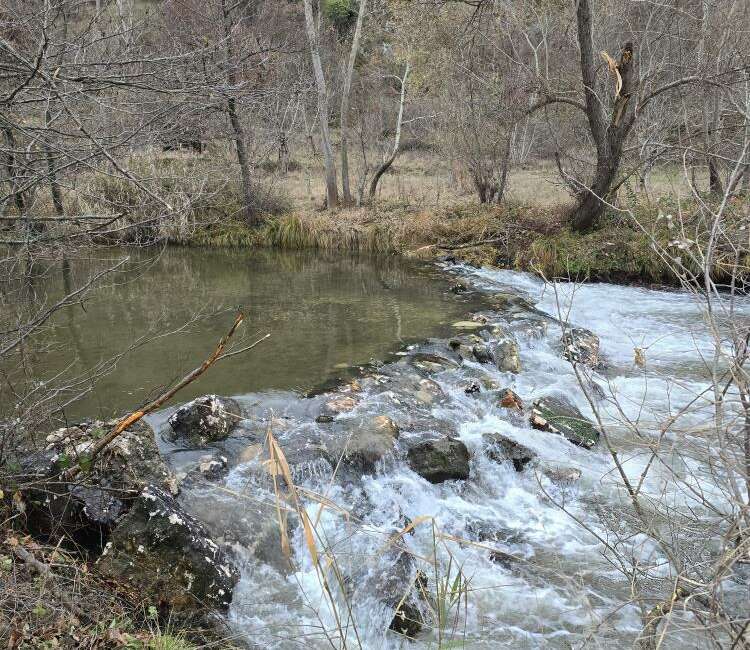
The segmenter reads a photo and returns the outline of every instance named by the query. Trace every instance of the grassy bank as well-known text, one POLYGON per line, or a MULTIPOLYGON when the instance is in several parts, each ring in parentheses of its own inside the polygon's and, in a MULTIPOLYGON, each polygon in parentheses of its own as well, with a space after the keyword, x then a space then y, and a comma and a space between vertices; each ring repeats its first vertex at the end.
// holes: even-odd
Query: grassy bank
MULTIPOLYGON (((184 244, 217 247, 271 246, 288 249, 311 248, 383 254, 396 254, 423 259, 434 259, 450 255, 467 263, 536 272, 550 278, 652 284, 678 284, 671 267, 674 257, 681 253, 675 226, 677 206, 665 199, 628 213, 610 213, 599 230, 583 234, 571 232, 564 221, 566 206, 546 207, 509 203, 500 206, 456 205, 445 208, 421 209, 395 203, 380 203, 372 207, 326 212, 321 211, 297 212, 269 218, 263 226, 253 229, 236 220, 217 222, 198 227, 184 244)), ((680 231, 689 226, 693 242, 700 242, 708 227, 697 216, 686 222, 683 213, 680 231)), ((719 278, 727 273, 735 255, 727 251, 718 257, 713 269, 719 278)), ((729 221, 736 219, 737 233, 741 227, 742 209, 728 211, 729 221)))

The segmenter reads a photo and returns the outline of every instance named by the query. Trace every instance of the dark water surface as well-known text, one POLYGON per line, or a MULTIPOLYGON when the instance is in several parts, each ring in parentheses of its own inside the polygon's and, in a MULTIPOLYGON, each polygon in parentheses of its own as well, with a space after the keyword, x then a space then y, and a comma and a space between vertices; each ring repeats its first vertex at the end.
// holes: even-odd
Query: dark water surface
POLYGON ((384 358, 404 342, 448 333, 452 322, 465 317, 472 307, 471 299, 451 294, 447 278, 434 266, 392 258, 385 259, 332 255, 318 251, 288 252, 267 250, 234 252, 174 248, 161 251, 108 251, 48 272, 37 292, 51 301, 60 297, 67 287, 77 287, 110 260, 130 256, 129 271, 111 276, 80 306, 69 307, 56 314, 43 338, 47 350, 32 352, 26 360, 35 380, 62 383, 128 349, 139 337, 156 335, 180 328, 200 314, 204 315, 182 331, 155 339, 121 358, 113 371, 93 384, 87 381, 80 387, 92 390, 65 411, 70 418, 104 416, 134 408, 202 362, 231 324, 236 306, 242 306, 248 315, 236 345, 248 344, 267 332, 271 337, 246 354, 222 361, 176 398, 177 403, 207 392, 233 395, 269 389, 307 390, 343 372, 344 367, 384 358))

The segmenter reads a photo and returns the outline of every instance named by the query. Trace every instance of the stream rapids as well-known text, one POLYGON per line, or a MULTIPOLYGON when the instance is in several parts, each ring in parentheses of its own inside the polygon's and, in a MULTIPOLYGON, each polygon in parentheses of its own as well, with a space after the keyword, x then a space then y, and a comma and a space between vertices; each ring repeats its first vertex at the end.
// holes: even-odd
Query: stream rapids
MULTIPOLYGON (((640 431, 655 434, 661 421, 708 385, 700 355, 712 346, 698 302, 688 294, 609 285, 548 285, 525 273, 447 266, 470 290, 487 296, 519 296, 535 309, 491 309, 476 315, 491 340, 493 323, 511 332, 519 344, 521 371, 515 374, 472 360, 424 368, 409 362, 415 353, 448 350, 448 340, 436 339, 403 348, 390 359, 362 370, 356 379, 310 397, 283 390, 235 396, 245 418, 236 432, 213 450, 229 461, 224 476, 186 488, 182 500, 233 551, 242 571, 227 621, 234 633, 254 648, 426 648, 430 647, 513 648, 631 647, 643 626, 639 609, 631 603, 630 586, 608 557, 603 542, 612 526, 626 527, 627 502, 612 461, 601 443, 591 449, 575 446, 560 436, 537 430, 498 403, 497 390, 511 388, 527 405, 542 396, 563 396, 591 419, 593 411, 561 349, 561 327, 553 318, 565 312, 571 324, 592 330, 599 338, 605 367, 592 375, 598 407, 610 435, 623 449, 625 471, 637 478, 647 459, 622 425, 623 415, 638 421, 640 431), (401 429, 394 453, 366 474, 323 462, 316 450, 340 430, 316 419, 329 401, 349 397, 354 407, 334 418, 340 426, 361 417, 389 416, 401 429), (393 594, 383 593, 405 552, 409 557, 407 573, 423 572, 435 608, 438 584, 467 585, 458 602, 448 603, 443 625, 428 619, 414 641, 388 629, 393 617, 393 594), (262 449, 269 430, 286 453, 309 520, 315 524, 316 565, 303 525, 288 524, 292 567, 282 557, 275 496, 262 449), (469 479, 430 483, 410 469, 405 451, 418 442, 448 435, 461 439, 471 454, 469 479), (487 455, 483 435, 497 432, 534 450, 536 461, 522 472, 487 455), (459 567, 463 582, 453 583, 459 567)), ((654 496, 666 494, 676 507, 685 500, 670 481, 671 471, 700 478, 705 469, 682 461, 670 468, 654 468, 643 489, 654 496)), ((645 535, 632 535, 627 550, 658 566, 660 554, 645 535)), ((162 445, 175 469, 190 467, 205 452, 162 445)), ((157 432, 166 428, 170 408, 150 418, 157 432)), ((690 635, 677 632, 667 644, 695 647, 690 635)), ((697 423, 706 415, 699 410, 691 416, 697 423)), ((676 432, 671 443, 683 444, 676 432)))

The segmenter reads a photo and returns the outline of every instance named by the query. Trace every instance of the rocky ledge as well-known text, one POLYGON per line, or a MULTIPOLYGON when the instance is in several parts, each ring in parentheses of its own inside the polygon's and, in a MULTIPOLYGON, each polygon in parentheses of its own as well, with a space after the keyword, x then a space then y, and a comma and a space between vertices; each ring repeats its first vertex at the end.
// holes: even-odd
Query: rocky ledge
POLYGON ((239 576, 230 555, 212 539, 204 525, 185 510, 178 500, 179 487, 173 473, 161 457, 153 429, 142 420, 122 433, 95 459, 91 459, 91 447, 117 423, 96 421, 57 430, 46 436, 44 449, 25 450, 19 454, 18 499, 22 505, 23 521, 16 522, 37 538, 47 543, 60 544, 80 554, 104 575, 123 585, 128 585, 145 601, 157 607, 164 614, 205 615, 212 611, 226 612, 239 576), (79 468, 74 478, 65 478, 72 467, 79 468))

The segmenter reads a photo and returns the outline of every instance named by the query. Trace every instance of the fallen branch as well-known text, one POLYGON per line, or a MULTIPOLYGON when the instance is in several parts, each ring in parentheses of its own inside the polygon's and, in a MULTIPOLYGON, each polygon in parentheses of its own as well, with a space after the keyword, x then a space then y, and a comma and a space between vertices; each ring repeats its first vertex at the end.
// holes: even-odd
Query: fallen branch
MULTIPOLYGON (((87 462, 92 462, 107 446, 127 429, 148 414, 161 407, 183 388, 191 383, 199 377, 218 360, 232 356, 233 353, 223 354, 225 347, 244 318, 244 314, 240 311, 228 333, 221 339, 213 353, 197 368, 192 371, 170 389, 150 403, 120 420, 110 432, 96 442, 92 447, 87 462)), ((67 479, 75 477, 81 470, 80 464, 69 469, 63 476, 67 479)), ((251 349, 271 335, 267 334, 256 342, 244 348, 243 352, 251 349)))
POLYGON ((497 238, 489 239, 464 244, 452 245, 441 245, 439 244, 435 247, 445 250, 456 250, 487 245, 491 244, 502 243, 506 241, 506 237, 501 237, 497 238))
MULTIPOLYGON (((51 579, 55 577, 51 566, 37 559, 32 552, 27 550, 17 543, 11 545, 13 554, 27 565, 30 570, 43 577, 51 579)), ((47 586, 49 591, 62 602, 66 609, 81 620, 91 622, 92 618, 85 613, 70 597, 69 595, 50 582, 47 586)))

